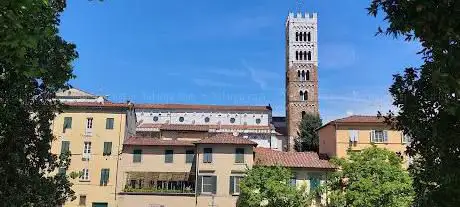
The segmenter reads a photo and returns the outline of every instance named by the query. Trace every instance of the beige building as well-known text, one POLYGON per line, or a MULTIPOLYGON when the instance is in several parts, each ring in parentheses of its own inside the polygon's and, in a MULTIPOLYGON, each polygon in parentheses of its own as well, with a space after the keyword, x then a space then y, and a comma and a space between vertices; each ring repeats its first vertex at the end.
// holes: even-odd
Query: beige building
MULTIPOLYGON (((58 96, 58 98, 65 99, 64 104, 63 112, 57 115, 54 120, 52 126, 52 130, 56 138, 52 143, 51 151, 56 154, 70 152, 71 164, 65 173, 69 175, 73 172, 80 173, 80 177, 74 179, 68 178, 73 184, 72 188, 75 192, 77 198, 73 201, 68 202, 63 206, 90 206, 95 207, 116 206, 116 190, 117 170, 118 166, 117 161, 119 159, 123 141, 125 137, 135 133, 134 128, 135 123, 132 105, 128 104, 113 103, 109 102, 103 98, 98 98, 87 93, 82 96, 83 92, 73 89, 71 93, 65 93, 66 97, 58 96)), ((65 170, 60 170, 61 174, 65 170)))
POLYGON ((379 147, 385 148, 395 152, 403 156, 407 145, 410 141, 409 136, 404 136, 401 131, 392 130, 384 121, 384 119, 376 116, 361 116, 356 115, 334 120, 324 125, 318 129, 319 137, 319 153, 328 155, 330 157, 342 157, 347 156, 347 150, 358 151, 371 146, 373 144, 379 147))

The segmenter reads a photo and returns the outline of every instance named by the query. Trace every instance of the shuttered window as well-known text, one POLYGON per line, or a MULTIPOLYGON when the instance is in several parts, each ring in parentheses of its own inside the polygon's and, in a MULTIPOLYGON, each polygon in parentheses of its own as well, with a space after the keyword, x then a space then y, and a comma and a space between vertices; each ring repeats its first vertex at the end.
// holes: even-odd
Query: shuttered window
POLYGON ((106 186, 109 180, 109 169, 105 168, 103 168, 102 170, 101 168, 101 172, 100 185, 102 186, 106 186))
POLYGON ((238 195, 240 193, 240 189, 239 185, 242 178, 243 180, 243 176, 230 176, 230 181, 229 185, 230 189, 229 190, 229 194, 234 195, 238 195))
POLYGON ((164 159, 165 163, 173 163, 173 157, 174 153, 173 150, 165 150, 165 157, 164 159))
POLYGON ((388 132, 384 130, 372 130, 370 135, 371 139, 371 142, 375 143, 379 143, 388 142, 388 132))
POLYGON ((64 133, 66 129, 71 129, 72 127, 72 117, 64 117, 63 131, 64 133))
POLYGON ((106 156, 111 155, 112 147, 112 142, 104 142, 103 156, 106 156))
POLYGON ((244 163, 244 148, 236 148, 235 151, 235 163, 244 163))
POLYGON ((186 163, 193 163, 195 155, 194 151, 192 150, 186 150, 186 163))
POLYGON ((64 154, 69 152, 70 145, 70 141, 62 141, 61 144, 61 154, 64 154))
POLYGON ((204 148, 203 164, 204 163, 212 163, 212 148, 204 148))
POLYGON ((114 118, 107 118, 106 121, 106 129, 113 129, 114 127, 114 118))
POLYGON ((199 183, 201 184, 199 188, 200 192, 204 194, 216 194, 216 190, 217 176, 207 175, 203 176, 199 176, 199 183))
POLYGON ((140 149, 137 149, 133 150, 133 162, 136 163, 141 162, 142 158, 142 150, 140 149))

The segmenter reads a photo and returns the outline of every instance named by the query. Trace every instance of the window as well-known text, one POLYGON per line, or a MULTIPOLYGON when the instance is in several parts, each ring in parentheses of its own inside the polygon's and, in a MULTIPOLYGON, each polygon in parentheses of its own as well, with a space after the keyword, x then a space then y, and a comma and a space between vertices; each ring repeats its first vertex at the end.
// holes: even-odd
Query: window
POLYGON ((92 129, 93 123, 93 118, 87 118, 86 124, 86 128, 88 129, 92 129))
POLYGON ((308 100, 308 91, 305 91, 303 95, 303 100, 306 101, 308 100))
POLYGON ((203 164, 204 163, 212 163, 212 148, 204 148, 203 164))
POLYGON ((216 185, 217 177, 215 176, 200 176, 202 181, 202 193, 210 193, 208 194, 214 193, 215 195, 216 191, 216 185))
POLYGON ((153 119, 154 122, 157 122, 159 120, 158 116, 154 116, 153 119))
POLYGON ((193 163, 195 155, 193 150, 186 150, 186 163, 193 163))
POLYGON ((235 118, 230 118, 230 123, 235 123, 235 118))
POLYGON ((165 150, 165 154, 164 161, 166 163, 173 163, 173 152, 174 154, 173 150, 165 150))
POLYGON ((402 141, 403 145, 405 143, 409 143, 413 140, 412 139, 409 135, 403 134, 402 137, 402 141))
POLYGON ((89 157, 89 156, 91 153, 91 142, 84 142, 84 146, 83 157, 89 157))
POLYGON ((63 131, 64 133, 66 129, 71 129, 72 127, 72 117, 64 117, 63 131))
POLYGON ((244 163, 244 148, 236 148, 235 151, 235 163, 244 163))
POLYGON ((142 150, 140 149, 136 149, 134 150, 133 151, 133 161, 134 163, 138 163, 141 162, 142 158, 142 150))
POLYGON ((89 180, 89 169, 86 168, 82 170, 82 173, 80 177, 81 180, 86 180, 84 181, 89 180))
POLYGON ((298 79, 300 80, 301 74, 299 69, 297 72, 298 79))
POLYGON ((387 141, 387 131, 381 130, 375 130, 371 131, 371 142, 378 143, 388 142, 387 141))
POLYGON ((80 195, 79 200, 79 205, 82 206, 86 206, 86 195, 80 195))
POLYGON ((294 59, 299 60, 299 51, 296 51, 296 58, 294 59))
POLYGON ((307 52, 305 50, 303 53, 303 60, 307 60, 307 52))
POLYGON ((259 118, 256 119, 256 124, 260 124, 261 123, 261 119, 259 118))
POLYGON ((359 136, 358 130, 349 130, 348 133, 350 142, 358 142, 359 136))
POLYGON ((304 112, 303 110, 301 113, 302 118, 304 118, 306 114, 305 110, 304 112))
POLYGON ((305 79, 305 72, 306 71, 302 70, 301 75, 302 78, 300 79, 304 81, 305 79))
POLYGON ((110 169, 105 168, 101 169, 101 173, 100 184, 102 186, 107 186, 107 184, 109 180, 109 170, 110 169))
POLYGON ((296 34, 296 41, 299 41, 299 32, 294 33, 296 34))
POLYGON ((104 142, 103 156, 106 156, 111 155, 112 146, 112 142, 104 142))
POLYGON ((209 117, 205 117, 204 121, 207 123, 211 120, 210 119, 209 117))
POLYGON ((107 118, 106 121, 106 129, 113 129, 114 127, 114 118, 107 118))
POLYGON ((184 121, 184 117, 179 117, 179 122, 183 122, 184 121))
POLYGON ((62 141, 61 144, 61 154, 64 154, 69 152, 70 145, 70 141, 62 141))
POLYGON ((240 193, 240 189, 239 185, 242 178, 243 180, 243 176, 230 176, 230 194, 233 195, 237 195, 240 193))
POLYGON ((311 39, 311 33, 309 31, 307 35, 307 39, 310 43, 311 39))
POLYGON ((296 182, 297 180, 295 172, 290 179, 290 185, 292 186, 296 186, 296 182))
POLYGON ((312 192, 316 190, 320 185, 320 181, 319 176, 315 175, 311 176, 310 177, 310 192, 312 192))
MULTIPOLYGON (((308 54, 308 60, 311 60, 311 51, 309 51, 308 54)), ((305 57, 305 59, 306 59, 306 58, 305 57)))
POLYGON ((307 69, 306 73, 305 80, 310 80, 310 73, 307 69))

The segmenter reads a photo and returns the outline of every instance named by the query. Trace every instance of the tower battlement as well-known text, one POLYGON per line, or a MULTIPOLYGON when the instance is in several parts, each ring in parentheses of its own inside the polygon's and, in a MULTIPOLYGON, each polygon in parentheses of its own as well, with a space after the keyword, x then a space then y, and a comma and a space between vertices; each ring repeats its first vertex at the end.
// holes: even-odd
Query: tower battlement
POLYGON ((309 12, 302 13, 300 12, 296 13, 290 12, 288 16, 288 21, 291 20, 317 20, 317 13, 307 13, 309 12))

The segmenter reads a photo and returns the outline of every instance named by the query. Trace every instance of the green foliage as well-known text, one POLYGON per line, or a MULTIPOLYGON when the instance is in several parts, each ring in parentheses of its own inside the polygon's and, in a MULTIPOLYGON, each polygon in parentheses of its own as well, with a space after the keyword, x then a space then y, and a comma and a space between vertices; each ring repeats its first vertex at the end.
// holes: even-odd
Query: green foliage
POLYGON ((57 206, 70 198, 74 198, 74 192, 70 189, 71 185, 64 174, 52 174, 59 168, 67 169, 70 160, 67 154, 59 157, 50 153, 51 142, 54 138, 51 131, 51 124, 57 111, 58 103, 53 100, 56 91, 67 87, 67 81, 73 77, 71 63, 77 56, 75 45, 67 43, 58 35, 59 15, 65 7, 65 1, 39 0, 1 0, 0 5, 0 76, 0 128, 0 197, 0 203, 4 206, 57 206))
POLYGON ((295 147, 296 151, 313 151, 318 152, 319 150, 319 136, 316 130, 317 129, 322 126, 322 121, 320 117, 317 115, 308 113, 303 116, 303 117, 300 123, 299 122, 298 138, 295 139, 295 147))
POLYGON ((394 75, 394 82, 390 89, 393 99, 393 103, 399 110, 395 113, 389 113, 386 118, 397 129, 412 137, 413 141, 406 152, 411 156, 417 158, 414 164, 409 169, 414 179, 414 185, 416 193, 415 206, 457 206, 460 201, 460 157, 460 143, 459 139, 460 131, 460 28, 460 1, 450 0, 439 1, 425 0, 399 1, 395 0, 374 0, 368 9, 370 14, 376 16, 380 11, 389 24, 387 28, 379 28, 379 32, 396 37, 404 36, 406 40, 415 40, 421 43, 422 49, 419 53, 423 59, 423 64, 417 68, 412 67, 406 68, 404 74, 394 75))
POLYGON ((242 207, 257 207, 261 206, 272 207, 291 207, 306 206, 309 204, 308 199, 303 190, 304 189, 298 189, 290 184, 290 179, 292 175, 291 171, 289 169, 277 166, 277 167, 254 166, 252 169, 248 170, 247 175, 240 183, 240 195, 238 199, 237 206, 242 207))
POLYGON ((332 161, 340 170, 334 172, 328 180, 327 185, 323 190, 327 191, 330 202, 330 206, 343 207, 347 206, 352 207, 372 207, 376 206, 383 207, 409 207, 412 203, 414 193, 412 185, 412 180, 407 171, 402 168, 402 162, 401 158, 391 151, 374 146, 359 152, 349 152, 349 158, 332 159, 332 161))

